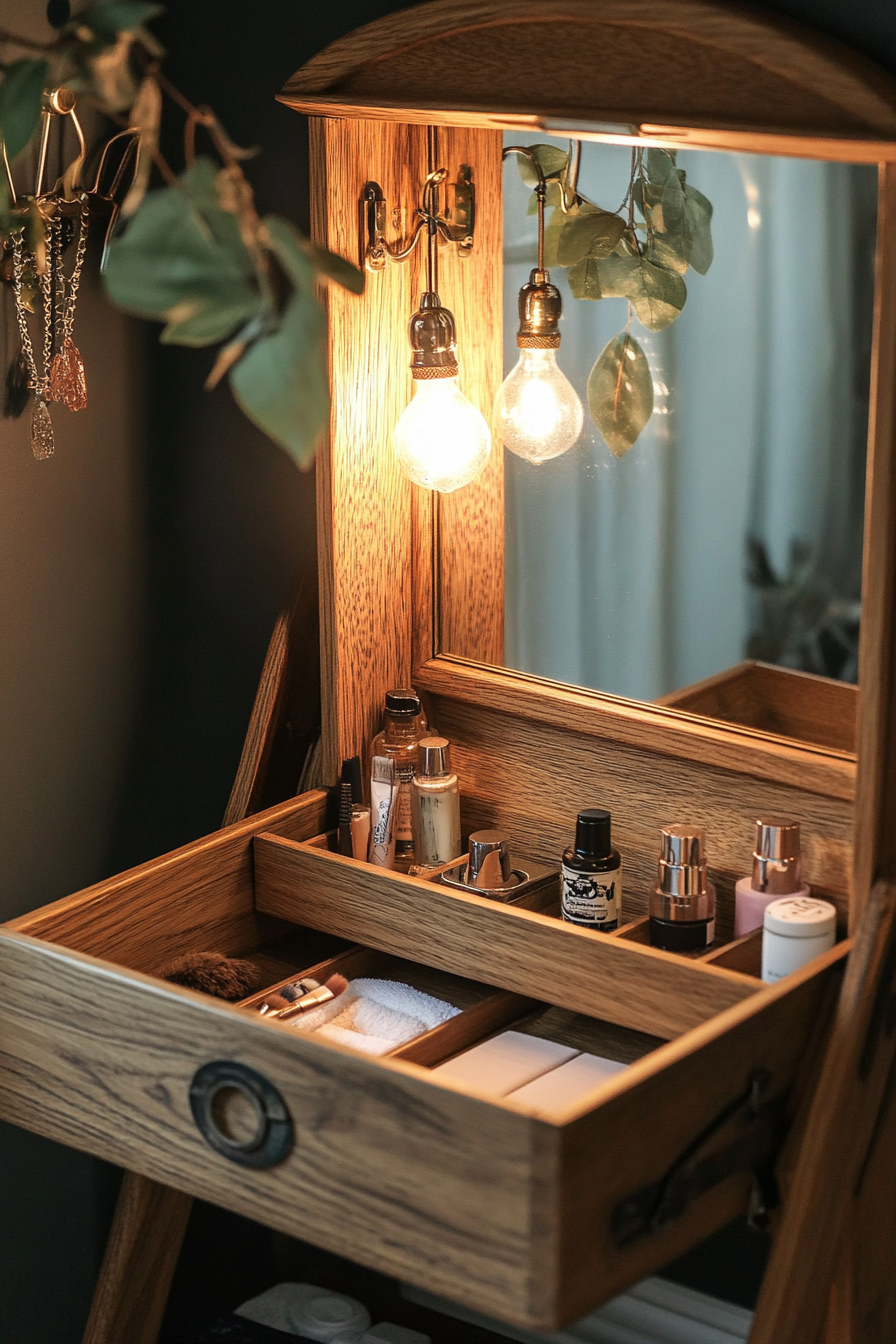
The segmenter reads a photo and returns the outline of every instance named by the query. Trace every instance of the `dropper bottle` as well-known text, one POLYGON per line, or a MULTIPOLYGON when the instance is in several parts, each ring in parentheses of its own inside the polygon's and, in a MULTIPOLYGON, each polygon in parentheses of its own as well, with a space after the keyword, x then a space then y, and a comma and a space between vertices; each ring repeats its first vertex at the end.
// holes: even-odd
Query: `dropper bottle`
POLYGON ((735 887, 735 937, 740 937, 763 926, 765 909, 772 902, 784 896, 810 898, 811 888, 802 880, 800 826, 798 822, 782 817, 757 818, 756 825, 756 837, 751 876, 740 879, 735 887))
POLYGON ((619 852, 612 847, 610 811, 594 808, 580 811, 577 818, 574 844, 564 852, 561 867, 561 913, 563 920, 598 932, 609 933, 619 926, 622 898, 622 862, 619 852))

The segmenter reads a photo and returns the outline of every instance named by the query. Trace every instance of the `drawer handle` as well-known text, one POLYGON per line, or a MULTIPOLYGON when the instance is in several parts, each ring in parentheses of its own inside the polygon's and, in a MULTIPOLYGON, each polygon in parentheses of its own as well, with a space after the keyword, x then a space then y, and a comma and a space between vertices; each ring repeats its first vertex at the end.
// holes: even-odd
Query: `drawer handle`
POLYGON ((641 1236, 659 1231, 669 1223, 683 1216, 703 1193, 739 1171, 750 1170, 754 1186, 749 1219, 757 1226, 764 1226, 768 1211, 779 1201, 773 1167, 786 1133, 787 1117, 783 1096, 763 1102, 762 1095, 771 1080, 767 1070, 757 1068, 751 1074, 745 1091, 724 1107, 674 1161, 660 1180, 620 1202, 612 1213, 612 1236, 617 1247, 624 1247, 641 1236), (737 1119, 740 1123, 740 1134, 725 1147, 713 1146, 712 1142, 727 1125, 737 1119))
POLYGON ((238 1164, 258 1169, 270 1168, 284 1161, 293 1146, 294 1137, 292 1117, 279 1091, 262 1075, 248 1066, 232 1061, 214 1061, 199 1067, 191 1081, 189 1095, 193 1117, 205 1141, 220 1155, 238 1164))

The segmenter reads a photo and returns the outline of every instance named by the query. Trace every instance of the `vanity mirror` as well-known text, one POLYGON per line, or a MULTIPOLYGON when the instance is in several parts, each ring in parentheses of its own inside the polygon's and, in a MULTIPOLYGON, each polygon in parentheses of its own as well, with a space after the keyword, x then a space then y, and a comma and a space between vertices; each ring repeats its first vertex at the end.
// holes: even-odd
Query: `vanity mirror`
MULTIPOLYGON (((854 751, 878 176, 871 165, 738 152, 655 149, 507 132, 503 181, 503 368, 522 386, 517 339, 519 294, 537 263, 533 152, 549 173, 545 262, 562 298, 560 368, 586 411, 560 447, 515 442, 495 416, 495 451, 504 458, 504 665, 526 673, 744 725, 849 753, 854 751), (602 378, 613 391, 613 409, 600 430, 602 378)), ((556 408, 532 377, 516 415, 537 428, 556 408)), ((448 601, 455 572, 448 562, 439 574, 448 601)))
MULTIPOLYGON (((541 154, 555 171, 546 260, 563 300, 561 365, 586 409, 583 430, 569 449, 542 463, 505 451, 505 666, 625 697, 685 708, 854 751, 854 703, 848 690, 738 665, 750 660, 854 684, 857 676, 878 175, 870 166, 725 152, 641 150, 634 163, 630 147, 544 138, 541 154), (821 712, 793 725, 769 703, 764 725, 749 715, 761 677, 807 700, 842 703, 845 713, 830 722, 821 712), (580 153, 575 203, 560 203, 561 182, 580 153), (692 188, 707 223, 697 235, 686 213, 692 188), (600 430, 602 377, 612 388, 614 408, 600 430), (617 377, 619 343, 628 343, 624 365, 617 377), (703 250, 688 269, 691 245, 703 250)), ((517 293, 537 263, 530 186, 510 159, 504 170, 504 367, 516 364, 517 293)))

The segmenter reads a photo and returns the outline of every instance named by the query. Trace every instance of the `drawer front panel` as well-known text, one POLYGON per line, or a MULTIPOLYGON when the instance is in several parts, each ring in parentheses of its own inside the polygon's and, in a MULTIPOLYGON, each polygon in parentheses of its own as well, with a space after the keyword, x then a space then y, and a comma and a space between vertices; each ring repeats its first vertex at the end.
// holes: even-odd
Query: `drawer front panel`
POLYGON ((377 1063, 260 1022, 241 1012, 16 934, 0 933, 0 1116, 11 1121, 379 1269, 495 1313, 530 1319, 530 1258, 546 1214, 532 1202, 532 1170, 551 1171, 555 1128, 428 1082, 404 1065, 377 1063), (201 1137, 191 1114, 188 1092, 195 1069, 216 1059, 236 1060, 258 1071, 280 1091, 294 1119, 296 1144, 284 1163, 266 1172, 239 1166, 214 1153, 201 1137))

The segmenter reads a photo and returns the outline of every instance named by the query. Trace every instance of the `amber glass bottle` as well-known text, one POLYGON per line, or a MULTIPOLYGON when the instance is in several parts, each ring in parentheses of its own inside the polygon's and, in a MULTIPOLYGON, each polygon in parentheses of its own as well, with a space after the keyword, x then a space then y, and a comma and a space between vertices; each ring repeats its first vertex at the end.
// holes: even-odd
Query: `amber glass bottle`
POLYGON ((395 839, 395 868, 405 872, 415 861, 411 804, 411 788, 414 777, 418 770, 420 737, 426 732, 421 720, 421 704, 416 692, 411 689, 397 689, 386 693, 385 702, 384 727, 373 741, 372 756, 389 756, 394 762, 397 787, 393 813, 393 835, 395 839))

